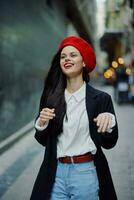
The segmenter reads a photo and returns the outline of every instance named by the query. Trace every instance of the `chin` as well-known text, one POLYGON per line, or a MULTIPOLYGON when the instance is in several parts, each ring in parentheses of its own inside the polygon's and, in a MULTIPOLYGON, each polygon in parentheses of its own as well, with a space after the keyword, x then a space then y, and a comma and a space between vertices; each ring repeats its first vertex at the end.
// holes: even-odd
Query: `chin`
POLYGON ((72 72, 73 73, 64 73, 67 78, 75 78, 80 75, 80 74, 72 72))

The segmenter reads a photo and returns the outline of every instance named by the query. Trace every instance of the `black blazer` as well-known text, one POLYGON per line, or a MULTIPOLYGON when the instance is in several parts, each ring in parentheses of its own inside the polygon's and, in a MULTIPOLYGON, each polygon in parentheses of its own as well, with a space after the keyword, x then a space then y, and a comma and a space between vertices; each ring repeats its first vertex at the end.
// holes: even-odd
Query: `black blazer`
MULTIPOLYGON (((109 112, 115 115, 115 114, 111 98, 107 93, 95 89, 88 84, 86 84, 86 107, 89 119, 89 123, 90 135, 95 144, 97 148, 97 152, 94 157, 94 161, 96 168, 99 181, 100 192, 99 193, 100 200, 117 200, 117 198, 113 184, 110 172, 106 158, 101 148, 102 147, 108 149, 114 147, 117 141, 118 137, 118 132, 117 121, 111 133, 106 132, 103 134, 97 132, 97 127, 95 122, 94 124, 93 118, 97 116, 100 113, 105 112, 109 112)), ((44 131, 40 131, 36 130, 35 137, 37 141, 41 144, 46 147, 45 150, 44 160, 43 161, 37 177, 34 185, 30 200, 49 200, 50 198, 51 192, 55 178, 57 165, 57 136, 55 136, 59 134, 53 134, 53 124, 50 120, 48 127, 44 131)), ((54 130, 58 132, 60 130, 54 130)))

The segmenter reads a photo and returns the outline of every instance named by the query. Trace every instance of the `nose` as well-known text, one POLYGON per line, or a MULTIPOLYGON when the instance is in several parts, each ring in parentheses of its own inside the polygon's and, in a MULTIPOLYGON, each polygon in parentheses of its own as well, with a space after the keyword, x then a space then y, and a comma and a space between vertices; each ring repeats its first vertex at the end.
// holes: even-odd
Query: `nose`
POLYGON ((65 61, 70 61, 70 57, 68 56, 66 56, 65 61))

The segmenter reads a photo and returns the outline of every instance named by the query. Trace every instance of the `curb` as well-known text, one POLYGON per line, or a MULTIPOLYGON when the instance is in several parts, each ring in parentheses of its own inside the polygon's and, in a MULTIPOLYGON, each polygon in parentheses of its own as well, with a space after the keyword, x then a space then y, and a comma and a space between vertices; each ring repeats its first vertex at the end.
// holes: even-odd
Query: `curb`
POLYGON ((3 152, 10 148, 13 144, 19 140, 24 136, 30 131, 33 129, 34 131, 34 121, 36 120, 34 120, 32 121, 25 126, 20 129, 6 139, 2 142, 0 144, 0 154, 5 153, 3 152))

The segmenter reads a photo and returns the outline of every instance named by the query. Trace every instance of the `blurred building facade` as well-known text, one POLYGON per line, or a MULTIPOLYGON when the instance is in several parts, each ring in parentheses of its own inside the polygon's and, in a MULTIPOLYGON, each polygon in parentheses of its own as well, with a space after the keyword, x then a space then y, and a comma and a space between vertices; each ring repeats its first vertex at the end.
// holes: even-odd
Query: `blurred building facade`
POLYGON ((95 17, 96 1, 90 0, 90 4, 88 0, 70 0, 66 1, 58 0, 31 0, 27 1, 25 0, 21 1, 15 0, 2 0, 0 3, 0 114, 0 137, 0 141, 7 137, 35 118, 38 112, 39 99, 43 88, 43 80, 49 68, 51 59, 56 51, 60 41, 63 38, 69 34, 76 34, 91 42, 94 47, 96 31, 96 21, 95 17), (91 19, 94 14, 94 20, 91 19))
POLYGON ((96 24, 96 15, 94 14, 96 11, 96 1, 92 0, 90 2, 90 4, 88 0, 69 0, 68 3, 68 13, 70 18, 70 22, 73 22, 74 26, 76 29, 79 35, 81 36, 94 45, 96 38, 96 33, 97 29, 96 24), (93 17, 94 15, 94 19, 93 21, 93 17))
POLYGON ((105 24, 105 32, 101 39, 100 43, 102 51, 104 51, 108 53, 108 61, 109 67, 112 63, 112 61, 116 61, 119 57, 123 57, 134 48, 134 4, 133 0, 107 0, 105 4, 106 13, 105 24))
POLYGON ((114 87, 114 97, 117 102, 118 103, 123 102, 127 102, 131 101, 134 97, 134 67, 133 63, 134 57, 134 1, 132 0, 108 0, 106 1, 105 2, 105 11, 106 15, 105 20, 105 30, 104 34, 101 39, 100 42, 101 49, 107 53, 107 62, 106 67, 103 72, 104 78, 104 83, 108 84, 112 84, 114 87))

